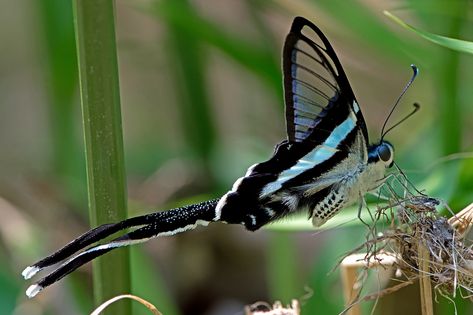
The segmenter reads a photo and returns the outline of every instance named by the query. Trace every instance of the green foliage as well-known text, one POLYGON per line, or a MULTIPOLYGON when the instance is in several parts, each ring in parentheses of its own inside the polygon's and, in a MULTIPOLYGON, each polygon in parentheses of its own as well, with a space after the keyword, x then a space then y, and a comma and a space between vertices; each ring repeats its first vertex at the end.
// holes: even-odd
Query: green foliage
MULTIPOLYGON (((264 46, 259 43, 241 38, 233 34, 224 32, 217 22, 213 22, 202 17, 186 3, 187 1, 180 0, 176 1, 157 1, 155 7, 151 8, 151 13, 155 14, 158 18, 163 19, 168 23, 171 29, 177 29, 187 34, 187 38, 192 38, 197 41, 208 44, 220 50, 243 67, 253 72, 258 75, 274 89, 276 93, 281 91, 280 67, 278 62, 279 58, 275 56, 274 52, 270 50, 271 46, 264 46)), ((191 53, 196 54, 200 53, 190 46, 188 49, 191 53)), ((267 43, 268 39, 261 43, 267 43)))
POLYGON ((65 184, 67 189, 63 190, 74 203, 81 203, 81 196, 85 193, 84 159, 83 150, 80 139, 77 135, 80 127, 76 118, 77 110, 77 93, 78 81, 77 62, 72 13, 72 1, 46 0, 35 3, 39 9, 41 32, 43 42, 45 63, 44 72, 44 88, 48 95, 48 118, 49 136, 52 140, 52 160, 50 165, 58 181, 65 184), (84 189, 77 189, 77 186, 84 187, 84 189))
MULTIPOLYGON (((156 267, 153 262, 140 248, 135 247, 130 249, 131 254, 132 276, 132 290, 133 294, 149 301, 152 301, 162 314, 172 314, 179 315, 179 312, 172 297, 168 293, 160 274, 155 269, 156 267)), ((146 310, 140 305, 133 303, 133 314, 145 315, 150 313, 146 310)))
MULTIPOLYGON (((180 87, 179 100, 180 107, 179 108, 184 130, 187 140, 197 158, 203 162, 206 168, 210 168, 210 156, 214 149, 215 143, 217 136, 215 122, 210 108, 208 92, 205 85, 205 71, 207 59, 204 55, 201 41, 190 33, 185 25, 189 24, 190 27, 200 27, 191 23, 179 23, 180 19, 176 22, 171 18, 167 20, 167 26, 169 39, 164 43, 171 48, 169 58, 175 66, 176 70, 174 74, 175 86, 180 87)), ((165 10, 167 6, 162 6, 162 8, 157 8, 157 12, 170 12, 169 16, 173 16, 180 17, 187 14, 190 16, 196 16, 192 9, 192 6, 183 1, 168 2, 169 11, 165 10), (177 4, 179 4, 175 10, 173 6, 177 4), (180 14, 175 14, 177 8, 180 14)))
POLYGON ((74 118, 74 102, 77 90, 78 81, 77 68, 77 61, 75 49, 71 1, 47 0, 38 3, 41 15, 41 26, 43 27, 45 55, 47 62, 45 81, 50 83, 44 85, 49 94, 51 106, 49 112, 50 116, 49 120, 54 153, 52 164, 55 168, 57 174, 61 176, 77 176, 75 165, 79 163, 76 156, 79 151, 76 145, 72 150, 69 145, 76 142, 74 118))
POLYGON ((414 27, 404 22, 400 19, 388 11, 384 11, 385 15, 389 17, 394 21, 403 27, 416 33, 420 36, 434 43, 444 47, 449 48, 456 51, 466 53, 473 54, 473 42, 443 36, 425 31, 414 27))

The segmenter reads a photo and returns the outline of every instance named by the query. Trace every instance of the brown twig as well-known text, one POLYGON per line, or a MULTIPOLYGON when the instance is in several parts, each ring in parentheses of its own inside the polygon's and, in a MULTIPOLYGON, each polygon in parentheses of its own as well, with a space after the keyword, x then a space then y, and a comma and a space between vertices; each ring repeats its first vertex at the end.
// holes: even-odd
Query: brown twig
POLYGON ((429 251, 426 246, 425 241, 421 238, 418 243, 419 259, 419 273, 420 287, 421 303, 422 315, 433 315, 433 307, 432 290, 430 274, 430 255, 429 251))
POLYGON ((372 237, 347 255, 340 263, 346 306, 344 314, 355 315, 361 314, 359 302, 377 299, 411 284, 416 280, 420 281, 422 315, 433 315, 433 289, 441 295, 454 298, 458 289, 463 298, 473 297, 473 247, 465 238, 473 223, 473 203, 448 220, 438 215, 435 207, 442 202, 435 199, 422 196, 412 196, 398 202, 398 218, 389 229, 381 234, 369 232, 372 237), (396 277, 403 275, 408 279, 395 286, 367 295, 360 297, 363 283, 358 274, 361 267, 365 275, 368 269, 378 266, 389 267, 393 265, 397 266, 396 277), (364 247, 368 250, 365 254, 354 254, 364 247), (386 260, 386 254, 390 259, 386 260))

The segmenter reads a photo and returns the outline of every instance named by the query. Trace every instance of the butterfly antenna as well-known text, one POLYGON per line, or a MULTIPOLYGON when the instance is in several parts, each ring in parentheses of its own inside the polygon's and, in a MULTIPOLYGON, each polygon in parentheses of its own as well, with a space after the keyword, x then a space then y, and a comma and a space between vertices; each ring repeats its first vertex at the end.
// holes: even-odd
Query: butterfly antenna
POLYGON ((382 140, 387 133, 388 133, 396 127, 402 123, 414 114, 420 109, 420 105, 417 103, 415 103, 413 104, 414 108, 411 112, 402 119, 389 128, 382 134, 381 139, 382 140))
POLYGON ((395 103, 384 122, 381 132, 381 139, 383 139, 386 134, 394 127, 398 125, 409 117, 413 114, 419 109, 419 105, 413 104, 416 108, 415 110, 399 122, 394 125, 393 127, 389 128, 386 132, 384 131, 388 122, 394 111, 401 99, 415 79, 419 72, 418 68, 415 65, 411 64, 411 67, 413 71, 413 74, 411 78, 406 85, 397 99, 395 103))

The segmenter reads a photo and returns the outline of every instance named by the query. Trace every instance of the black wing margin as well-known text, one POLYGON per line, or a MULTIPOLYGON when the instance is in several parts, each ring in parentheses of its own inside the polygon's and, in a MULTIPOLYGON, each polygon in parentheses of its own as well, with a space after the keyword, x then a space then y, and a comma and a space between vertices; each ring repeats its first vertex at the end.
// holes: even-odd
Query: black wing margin
MULTIPOLYGON (((322 129, 316 126, 327 116, 328 120, 338 120, 335 116, 346 117, 346 113, 353 104, 355 97, 341 64, 328 40, 319 28, 309 21, 301 17, 295 17, 290 32, 286 38, 283 51, 283 65, 286 112, 286 123, 288 140, 292 142, 303 142, 316 130, 320 137, 315 138, 324 139, 330 132, 325 123, 322 129)), ((368 137, 366 126, 360 110, 356 110, 359 123, 367 143, 368 137)))

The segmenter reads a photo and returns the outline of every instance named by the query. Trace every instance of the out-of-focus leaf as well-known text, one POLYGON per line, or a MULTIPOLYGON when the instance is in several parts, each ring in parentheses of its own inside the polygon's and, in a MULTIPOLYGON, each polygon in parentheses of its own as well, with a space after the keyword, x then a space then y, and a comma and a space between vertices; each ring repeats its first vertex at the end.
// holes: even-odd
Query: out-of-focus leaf
MULTIPOLYGON (((131 256, 132 274, 132 292, 137 295, 153 303, 164 315, 169 314, 178 315, 179 312, 174 302, 166 288, 164 281, 161 277, 157 268, 153 266, 151 261, 143 252, 142 248, 138 247, 131 247, 130 252, 131 256)), ((141 307, 132 305, 133 310, 133 314, 149 314, 149 311, 145 310, 141 307)))
POLYGON ((0 263, 0 314, 11 314, 15 308, 16 302, 17 297, 20 292, 20 288, 17 281, 19 277, 14 277, 12 272, 7 272, 10 268, 3 262, 7 262, 7 257, 4 257, 4 255, 0 255, 2 263, 0 263))
POLYGON ((470 157, 462 161, 459 168, 459 175, 458 186, 455 192, 455 197, 452 201, 451 205, 456 211, 461 209, 473 201, 473 180, 472 182, 473 174, 473 159, 470 157))
MULTIPOLYGON (((168 24, 170 62, 175 65, 175 70, 174 76, 179 107, 179 110, 182 121, 183 130, 186 136, 188 146, 192 148, 192 152, 208 169, 210 163, 209 159, 211 154, 214 150, 215 142, 217 137, 216 128, 205 79, 207 59, 200 41, 185 29, 182 24, 172 22, 172 20, 165 20, 168 24)), ((184 0, 176 0, 171 2, 178 6, 190 15, 195 15, 194 10, 191 5, 184 0)), ((172 3, 167 0, 166 3, 172 3)))
MULTIPOLYGON (((287 10, 292 11, 296 14, 303 15, 310 20, 317 24, 317 18, 323 15, 324 17, 328 16, 339 25, 346 29, 346 33, 350 32, 350 37, 355 38, 358 43, 362 42, 370 46, 383 52, 384 55, 390 57, 394 60, 407 59, 406 51, 410 51, 414 50, 420 55, 428 53, 420 44, 407 38, 401 39, 389 29, 384 21, 376 17, 371 10, 367 10, 367 5, 359 1, 354 1, 347 5, 331 0, 322 0, 306 3, 309 1, 297 1, 277 0, 276 2, 287 10)), ((404 61, 413 63, 411 58, 404 61)))
POLYGON ((283 304, 290 303, 293 298, 301 294, 300 290, 301 286, 298 280, 297 255, 297 251, 295 249, 293 235, 290 233, 279 232, 275 233, 271 233, 269 240, 269 244, 267 252, 267 265, 268 289, 271 300, 277 300, 282 301, 283 304))
POLYGON ((314 261, 311 274, 307 287, 313 293, 308 295, 309 297, 307 301, 302 301, 303 306, 302 308, 303 314, 338 314, 342 312, 344 307, 342 289, 340 278, 338 272, 331 272, 343 255, 357 246, 363 241, 367 230, 363 227, 353 227, 349 228, 342 228, 332 231, 328 231, 327 240, 319 250, 320 254, 314 261))
POLYGON ((390 18, 395 22, 405 28, 412 31, 423 38, 429 41, 437 44, 444 47, 457 51, 466 53, 473 54, 473 42, 443 36, 425 31, 414 27, 406 23, 399 18, 388 11, 384 11, 384 14, 390 18))
POLYGON ((149 11, 163 19, 169 24, 179 28, 195 38, 203 41, 218 49, 239 63, 243 66, 261 77, 280 95, 282 90, 280 65, 273 52, 261 45, 238 37, 222 30, 221 26, 207 19, 201 17, 179 1, 157 1, 153 7, 149 11))
MULTIPOLYGON (((341 227, 358 226, 362 224, 358 217, 358 207, 353 206, 342 210, 335 216, 320 227, 316 228, 312 225, 311 219, 307 217, 307 213, 302 214, 283 219, 279 221, 264 227, 266 229, 276 231, 303 231, 326 230, 341 227)), ((363 221, 370 223, 372 220, 370 215, 367 210, 363 210, 360 215, 363 221)), ((370 209, 376 209, 376 206, 370 206, 370 209)))
POLYGON ((49 118, 48 125, 52 146, 52 155, 51 168, 55 171, 55 175, 65 186, 64 192, 77 203, 82 204, 85 191, 80 187, 85 187, 84 157, 81 151, 80 139, 76 135, 77 127, 79 127, 79 121, 75 119, 77 111, 78 72, 72 13, 72 2, 59 0, 46 0, 37 2, 41 16, 41 24, 43 39, 42 44, 44 48, 45 56, 41 58, 45 66, 45 77, 43 83, 48 96, 48 110, 49 118))

